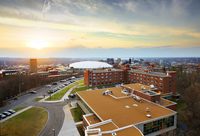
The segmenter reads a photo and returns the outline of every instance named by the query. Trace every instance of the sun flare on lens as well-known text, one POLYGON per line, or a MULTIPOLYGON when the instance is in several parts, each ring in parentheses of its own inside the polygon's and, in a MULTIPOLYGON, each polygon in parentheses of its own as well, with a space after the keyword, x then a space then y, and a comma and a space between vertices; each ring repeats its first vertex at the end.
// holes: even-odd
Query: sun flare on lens
POLYGON ((27 45, 29 48, 33 48, 34 49, 40 50, 45 48, 48 47, 48 42, 47 42, 43 40, 33 40, 29 42, 28 41, 27 45))

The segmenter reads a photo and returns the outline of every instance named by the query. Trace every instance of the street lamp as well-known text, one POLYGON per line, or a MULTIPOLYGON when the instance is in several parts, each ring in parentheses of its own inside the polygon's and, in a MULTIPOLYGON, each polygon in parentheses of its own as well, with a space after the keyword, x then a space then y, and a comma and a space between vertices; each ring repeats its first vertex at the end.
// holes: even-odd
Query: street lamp
POLYGON ((55 129, 52 129, 54 136, 56 136, 55 133, 55 129))

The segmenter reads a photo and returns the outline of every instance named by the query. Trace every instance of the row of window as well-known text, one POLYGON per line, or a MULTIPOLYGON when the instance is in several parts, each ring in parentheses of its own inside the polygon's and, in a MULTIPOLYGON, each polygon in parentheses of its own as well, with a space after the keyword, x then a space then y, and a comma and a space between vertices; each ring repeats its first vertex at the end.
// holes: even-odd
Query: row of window
POLYGON ((170 117, 158 120, 145 124, 144 125, 144 133, 143 131, 144 135, 145 135, 158 131, 163 129, 168 128, 172 126, 174 126, 174 116, 170 116, 170 117))

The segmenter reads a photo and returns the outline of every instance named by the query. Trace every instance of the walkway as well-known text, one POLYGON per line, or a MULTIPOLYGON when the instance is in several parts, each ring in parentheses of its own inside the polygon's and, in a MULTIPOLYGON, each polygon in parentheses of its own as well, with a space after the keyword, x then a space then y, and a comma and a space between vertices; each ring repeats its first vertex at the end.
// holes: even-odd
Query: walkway
POLYGON ((70 109, 68 105, 64 106, 63 108, 65 115, 65 116, 62 128, 61 129, 58 136, 80 136, 78 131, 76 127, 76 125, 71 114, 70 109))
MULTIPOLYGON (((38 102, 52 103, 60 102, 64 102, 65 99, 69 99, 68 96, 73 90, 73 89, 77 87, 77 86, 78 85, 74 86, 67 91, 63 97, 59 100, 50 101, 46 101, 47 97, 48 98, 50 97, 48 96, 38 102)), ((51 95, 53 95, 61 91, 62 89, 58 91, 55 93, 51 95)))

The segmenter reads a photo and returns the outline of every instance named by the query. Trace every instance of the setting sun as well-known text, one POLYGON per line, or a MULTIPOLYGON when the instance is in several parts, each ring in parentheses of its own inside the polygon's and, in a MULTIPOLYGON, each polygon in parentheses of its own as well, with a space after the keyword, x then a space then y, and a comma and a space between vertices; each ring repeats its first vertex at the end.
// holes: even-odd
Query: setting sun
POLYGON ((43 40, 33 40, 29 42, 28 42, 27 46, 31 48, 40 50, 44 48, 48 47, 48 42, 47 42, 43 40))

